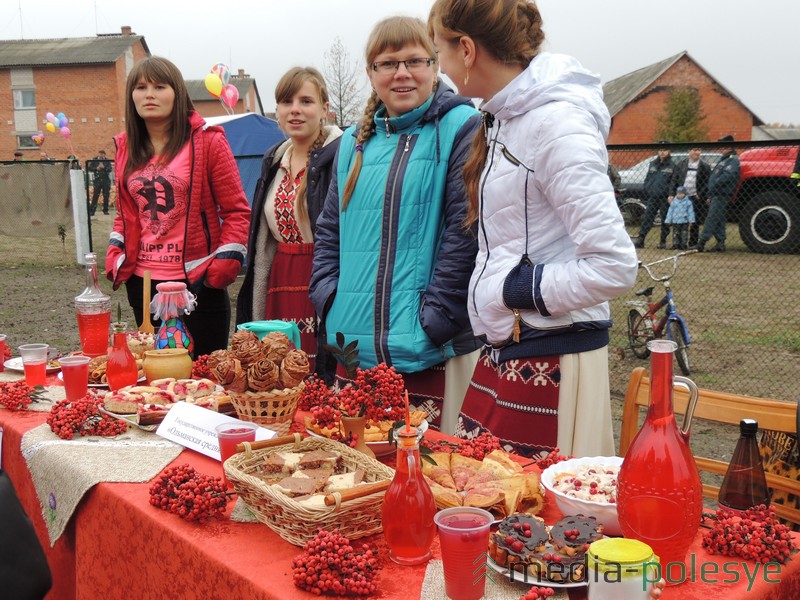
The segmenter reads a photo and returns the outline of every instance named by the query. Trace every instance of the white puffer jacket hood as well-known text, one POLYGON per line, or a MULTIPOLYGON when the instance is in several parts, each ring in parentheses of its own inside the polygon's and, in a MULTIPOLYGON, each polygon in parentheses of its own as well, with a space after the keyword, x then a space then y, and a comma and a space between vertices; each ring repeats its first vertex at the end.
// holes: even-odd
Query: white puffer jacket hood
MULTIPOLYGON (((636 279, 637 257, 618 210, 607 170, 605 140, 611 123, 598 78, 569 56, 539 53, 522 73, 480 108, 495 118, 487 133, 489 152, 480 184, 479 251, 470 286, 469 309, 473 330, 497 347, 509 346, 515 323, 514 307, 504 301, 503 286, 509 273, 526 253, 535 267, 530 290, 536 309, 520 310, 521 324, 535 337, 557 336, 566 332, 568 340, 585 331, 602 332, 605 340, 611 323, 607 301, 628 291, 636 279)), ((587 348, 554 345, 551 338, 547 344, 547 353, 566 353, 587 348)), ((597 345, 598 336, 589 345, 597 345)))

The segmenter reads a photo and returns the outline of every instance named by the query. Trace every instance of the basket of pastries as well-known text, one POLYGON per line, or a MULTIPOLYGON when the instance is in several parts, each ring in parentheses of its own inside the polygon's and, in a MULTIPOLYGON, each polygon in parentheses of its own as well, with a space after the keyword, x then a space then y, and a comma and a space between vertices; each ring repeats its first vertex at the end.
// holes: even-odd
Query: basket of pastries
POLYGON ((288 433, 297 406, 297 402, 304 385, 303 380, 309 374, 310 368, 307 353, 292 347, 287 336, 281 332, 271 332, 261 340, 253 333, 247 330, 239 330, 232 337, 230 350, 216 350, 208 356, 207 365, 212 376, 229 394, 240 419, 264 425, 280 434, 288 433))
POLYGON ((395 474, 391 468, 346 445, 324 438, 310 437, 303 440, 300 433, 265 441, 244 444, 245 450, 234 455, 224 463, 225 475, 233 484, 236 492, 258 519, 292 544, 301 546, 314 537, 319 530, 338 531, 351 540, 378 533, 382 530, 381 512, 385 491, 395 474))

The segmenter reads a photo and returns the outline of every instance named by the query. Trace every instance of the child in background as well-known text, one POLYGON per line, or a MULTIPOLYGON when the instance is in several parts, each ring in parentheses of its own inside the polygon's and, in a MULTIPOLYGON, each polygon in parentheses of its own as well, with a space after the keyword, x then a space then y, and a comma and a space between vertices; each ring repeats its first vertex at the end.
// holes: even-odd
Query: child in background
POLYGON ((676 196, 671 202, 666 218, 665 223, 672 224, 673 238, 673 244, 670 249, 678 249, 683 250, 688 248, 688 237, 689 229, 695 224, 695 215, 692 201, 688 198, 685 186, 679 186, 676 190, 676 196))

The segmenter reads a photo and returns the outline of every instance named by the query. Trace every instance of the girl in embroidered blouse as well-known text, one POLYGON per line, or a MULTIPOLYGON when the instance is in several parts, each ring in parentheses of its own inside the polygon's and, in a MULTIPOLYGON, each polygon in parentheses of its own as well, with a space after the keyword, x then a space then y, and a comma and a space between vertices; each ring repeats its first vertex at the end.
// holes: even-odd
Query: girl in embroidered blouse
POLYGON ((217 127, 205 127, 205 121, 194 110, 182 75, 173 63, 161 57, 150 57, 134 65, 128 77, 126 87, 126 131, 116 137, 116 197, 117 210, 106 259, 106 273, 116 289, 124 282, 136 322, 140 324, 149 307, 143 307, 143 274, 149 269, 153 280, 151 295, 155 295, 155 284, 164 281, 184 281, 197 297, 197 307, 183 320, 195 340, 195 355, 201 355, 227 347, 232 313, 226 287, 235 281, 245 257, 250 211, 235 161, 223 131, 217 127))
POLYGON ((314 229, 330 183, 332 166, 342 133, 336 125, 326 125, 329 103, 327 87, 321 74, 312 67, 296 67, 289 70, 277 84, 275 92, 278 125, 289 137, 266 152, 262 162, 262 172, 255 191, 249 242, 251 257, 237 303, 237 323, 277 319, 295 322, 300 332, 302 349, 307 353, 317 375, 332 384, 336 363, 330 352, 317 342, 317 318, 308 294, 314 243, 314 229))

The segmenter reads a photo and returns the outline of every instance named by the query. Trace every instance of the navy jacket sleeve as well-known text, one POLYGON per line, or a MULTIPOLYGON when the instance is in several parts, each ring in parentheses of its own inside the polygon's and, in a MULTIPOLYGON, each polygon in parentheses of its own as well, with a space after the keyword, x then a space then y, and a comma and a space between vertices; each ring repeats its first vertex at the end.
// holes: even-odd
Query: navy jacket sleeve
POLYGON ((339 209, 338 178, 336 166, 338 162, 338 156, 334 159, 330 183, 322 212, 317 220, 314 236, 314 253, 311 277, 309 287, 309 294, 317 314, 324 320, 338 284, 340 263, 339 258, 340 251, 339 234, 339 209))
POLYGON ((468 287, 477 253, 477 226, 470 231, 464 228, 468 200, 463 177, 463 168, 469 154, 473 136, 480 123, 480 115, 475 115, 464 124, 455 139, 450 157, 445 192, 445 222, 439 252, 432 279, 423 297, 420 312, 420 323, 433 343, 440 345, 454 338, 469 325, 467 306, 468 287))

